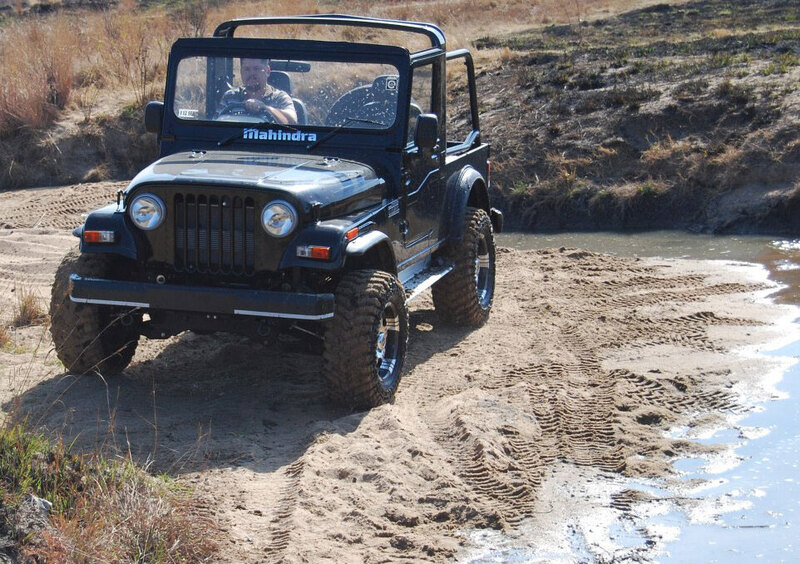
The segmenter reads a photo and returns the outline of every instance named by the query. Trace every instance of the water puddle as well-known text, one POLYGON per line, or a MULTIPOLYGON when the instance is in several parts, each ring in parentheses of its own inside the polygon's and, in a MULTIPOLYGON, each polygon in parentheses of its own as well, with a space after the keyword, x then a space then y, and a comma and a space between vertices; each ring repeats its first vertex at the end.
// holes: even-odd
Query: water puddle
POLYGON ((688 437, 701 443, 728 446, 723 453, 707 459, 683 459, 674 465, 681 472, 686 486, 680 494, 690 499, 690 503, 680 504, 683 511, 674 511, 650 522, 678 527, 680 531, 679 541, 668 545, 660 561, 749 562, 758 559, 775 562, 800 560, 800 429, 797 424, 800 419, 800 365, 796 362, 800 357, 800 342, 795 342, 770 354, 791 363, 777 389, 783 397, 778 401, 771 401, 750 412, 730 429, 722 429, 707 437, 688 437))
MULTIPOLYGON (((761 404, 750 405, 745 413, 729 416, 727 426, 700 432, 687 428, 673 428, 668 435, 722 448, 707 457, 679 459, 674 465, 680 479, 668 481, 626 481, 617 476, 582 476, 579 485, 566 469, 554 471, 553 480, 569 491, 541 496, 566 505, 561 515, 554 510, 547 527, 539 529, 535 524, 512 539, 494 532, 474 534, 485 536, 468 539, 476 549, 466 560, 473 562, 520 562, 654 560, 662 562, 787 562, 800 561, 800 372, 800 324, 788 319, 783 343, 773 344, 779 349, 765 353, 765 347, 741 352, 746 357, 768 355, 775 371, 764 374, 763 382, 768 391, 761 404), (607 509, 610 497, 620 492, 632 490, 643 493, 643 500, 631 504, 628 510, 607 509), (584 507, 598 507, 594 523, 578 523, 576 500, 583 496, 584 507), (611 510, 615 515, 599 515, 611 510)), ((737 261, 759 263, 767 269, 771 278, 784 286, 769 298, 779 303, 800 305, 800 241, 777 240, 767 237, 723 237, 662 231, 636 234, 597 233, 505 234, 498 236, 498 245, 521 249, 572 247, 625 256, 737 261)))

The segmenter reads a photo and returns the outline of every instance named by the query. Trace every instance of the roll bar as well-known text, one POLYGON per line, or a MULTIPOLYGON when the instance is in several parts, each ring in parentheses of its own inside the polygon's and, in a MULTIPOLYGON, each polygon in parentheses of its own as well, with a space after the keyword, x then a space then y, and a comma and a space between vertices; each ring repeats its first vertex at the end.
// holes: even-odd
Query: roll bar
POLYGON ((233 37, 236 29, 243 26, 278 25, 328 25, 358 27, 365 27, 391 30, 423 35, 430 40, 432 48, 445 49, 445 36, 441 29, 434 24, 403 21, 369 17, 338 14, 320 14, 315 15, 268 17, 240 18, 227 21, 220 24, 214 32, 214 37, 233 37))

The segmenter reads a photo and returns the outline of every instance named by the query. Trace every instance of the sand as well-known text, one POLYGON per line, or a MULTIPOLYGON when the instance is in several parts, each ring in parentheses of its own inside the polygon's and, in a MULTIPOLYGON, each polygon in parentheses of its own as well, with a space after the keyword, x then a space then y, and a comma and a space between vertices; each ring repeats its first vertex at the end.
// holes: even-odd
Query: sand
MULTIPOLYGON (((537 558, 549 561, 570 553, 569 531, 580 529, 584 554, 601 558, 619 548, 601 525, 623 514, 645 494, 625 487, 629 479, 667 481, 674 478, 673 460, 713 449, 667 433, 671 428, 719 426, 771 396, 765 360, 741 354, 785 335, 792 310, 764 299, 774 286, 760 267, 740 263, 640 260, 565 248, 536 251, 498 250, 497 295, 489 324, 472 332, 440 324, 428 295, 411 303, 411 334, 407 368, 394 404, 352 414, 326 403, 319 357, 290 339, 268 348, 233 336, 183 334, 165 341, 142 341, 126 373, 105 379, 67 375, 52 353, 46 326, 14 329, 13 345, 0 352, 0 400, 3 412, 23 416, 83 448, 114 447, 193 488, 230 542, 222 549, 220 561, 358 562, 467 560, 506 546, 535 546, 537 558)), ((70 233, 84 211, 113 200, 118 183, 0 193, 0 315, 9 320, 19 291, 35 291, 46 305, 56 265, 77 240, 70 233)))

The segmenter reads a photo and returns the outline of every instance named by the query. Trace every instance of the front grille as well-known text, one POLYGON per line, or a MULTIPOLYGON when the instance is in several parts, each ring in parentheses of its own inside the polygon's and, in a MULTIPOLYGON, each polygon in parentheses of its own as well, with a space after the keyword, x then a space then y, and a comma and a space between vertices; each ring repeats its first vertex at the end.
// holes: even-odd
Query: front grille
POLYGON ((254 269, 255 245, 254 237, 255 221, 255 204, 252 198, 210 195, 176 194, 174 198, 175 222, 175 266, 179 271, 217 273, 250 274, 254 269))

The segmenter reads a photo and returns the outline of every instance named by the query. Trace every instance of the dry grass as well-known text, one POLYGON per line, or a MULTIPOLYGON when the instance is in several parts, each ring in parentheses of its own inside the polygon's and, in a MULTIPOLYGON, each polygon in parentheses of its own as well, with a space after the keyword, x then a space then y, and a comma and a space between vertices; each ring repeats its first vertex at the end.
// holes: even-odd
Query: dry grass
POLYGON ((677 156, 683 156, 691 150, 691 144, 687 141, 683 140, 677 141, 672 138, 671 135, 667 135, 665 139, 658 140, 650 145, 641 155, 641 160, 650 166, 673 158, 677 156))
POLYGON ((7 27, 0 43, 0 135, 21 127, 41 128, 50 123, 67 104, 74 84, 74 30, 68 18, 57 18, 37 26, 24 22, 7 27))
POLYGON ((740 148, 733 145, 725 145, 720 152, 716 154, 709 159, 709 162, 720 167, 729 168, 739 165, 746 153, 740 148))
POLYGON ((11 324, 15 327, 25 327, 46 321, 47 315, 39 297, 30 289, 22 286, 21 286, 16 289, 16 300, 11 324))
POLYGON ((11 343, 11 335, 8 329, 4 324, 0 324, 0 350, 4 349, 7 346, 11 343))

